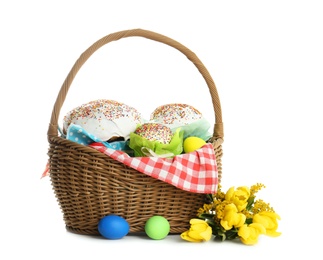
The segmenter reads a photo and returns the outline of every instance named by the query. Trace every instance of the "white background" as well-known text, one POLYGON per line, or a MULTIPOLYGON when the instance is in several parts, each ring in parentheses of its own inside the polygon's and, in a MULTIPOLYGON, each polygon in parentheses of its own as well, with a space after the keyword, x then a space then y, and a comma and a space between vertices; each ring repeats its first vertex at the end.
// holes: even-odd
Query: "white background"
MULTIPOLYGON (((321 186, 322 168, 322 110, 323 66, 322 7, 320 1, 275 1, 167 1, 36 1, 1 1, 0 12, 1 40, 0 44, 1 128, 1 156, 0 195, 1 203, 0 212, 1 259, 99 259, 135 257, 146 259, 162 257, 197 259, 219 259, 223 257, 245 259, 256 257, 263 259, 278 259, 283 255, 303 257, 319 251, 322 228, 321 186), (133 28, 140 28, 154 31, 175 39, 196 53, 211 74, 220 95, 224 124, 223 187, 250 185, 261 181, 267 187, 257 195, 271 204, 281 217, 279 226, 282 236, 275 238, 262 236, 256 246, 246 246, 238 242, 210 242, 195 244, 184 241, 177 236, 170 236, 157 242, 143 237, 125 237, 121 240, 111 241, 97 237, 71 234, 65 230, 61 212, 52 191, 49 178, 40 179, 47 160, 47 131, 54 102, 57 94, 68 73, 81 53, 97 40, 110 33, 133 28)), ((213 123, 214 118, 209 92, 198 71, 184 56, 170 47, 137 37, 130 40, 124 39, 105 46, 92 57, 77 74, 62 109, 62 115, 76 105, 98 98, 114 99, 136 107, 147 117, 157 105, 175 101, 184 102, 194 105, 213 123)))

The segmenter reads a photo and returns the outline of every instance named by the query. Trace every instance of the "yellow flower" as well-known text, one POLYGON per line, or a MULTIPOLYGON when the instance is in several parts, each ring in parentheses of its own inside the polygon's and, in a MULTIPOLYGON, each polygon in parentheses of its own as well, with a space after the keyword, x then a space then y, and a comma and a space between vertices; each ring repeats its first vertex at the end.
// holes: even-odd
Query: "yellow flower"
POLYGON ((198 242, 207 241, 211 239, 212 233, 212 228, 208 225, 206 221, 199 219, 191 219, 190 222, 191 225, 189 230, 184 232, 181 234, 181 238, 187 241, 192 242, 198 242))
POLYGON ((218 219, 222 219, 225 213, 225 208, 228 204, 232 204, 231 203, 226 201, 221 201, 223 202, 218 202, 215 207, 216 214, 216 218, 218 219))
POLYGON ((241 186, 236 189, 233 187, 230 188, 227 192, 225 196, 225 200, 229 201, 235 204, 239 212, 246 208, 247 204, 248 204, 248 200, 250 196, 250 189, 246 186, 241 186))
POLYGON ((280 220, 280 216, 274 212, 273 212, 264 211, 254 215, 253 219, 253 223, 258 223, 263 225, 266 230, 266 235, 274 237, 280 236, 281 234, 281 233, 276 231, 278 227, 278 221, 276 220, 280 220))
POLYGON ((212 211, 213 205, 211 204, 205 204, 204 203, 203 208, 199 208, 197 212, 198 212, 197 216, 198 215, 205 213, 210 213, 211 209, 212 211))
POLYGON ((222 219, 220 223, 225 230, 229 230, 233 228, 234 227, 238 228, 242 226, 245 222, 246 221, 246 217, 244 214, 240 213, 238 213, 238 210, 235 204, 232 203, 225 206, 223 213, 224 214, 222 219))
POLYGON ((263 188, 265 188, 265 185, 261 183, 257 183, 257 184, 251 186, 250 189, 250 196, 255 196, 258 191, 259 191, 263 188))
POLYGON ((266 233, 266 229, 265 228, 262 224, 256 223, 252 223, 249 225, 246 224, 239 228, 238 235, 243 243, 247 245, 253 245, 257 243, 258 242, 258 238, 260 234, 264 234, 266 233))
POLYGON ((252 211, 254 215, 255 214, 265 211, 271 212, 275 212, 273 208, 274 207, 271 207, 269 203, 264 202, 264 201, 260 199, 255 201, 254 201, 251 211, 252 211))

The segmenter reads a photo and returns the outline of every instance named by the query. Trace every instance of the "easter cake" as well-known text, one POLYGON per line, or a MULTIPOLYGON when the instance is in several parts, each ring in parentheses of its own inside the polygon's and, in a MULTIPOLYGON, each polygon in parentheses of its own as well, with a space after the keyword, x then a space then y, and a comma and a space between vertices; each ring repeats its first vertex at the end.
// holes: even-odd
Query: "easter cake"
POLYGON ((164 125, 156 123, 148 123, 150 122, 142 124, 138 127, 137 128, 134 133, 148 140, 153 141, 157 141, 163 144, 167 144, 171 141, 173 134, 170 128, 164 125))
POLYGON ((190 136, 196 136, 204 140, 208 140, 211 136, 209 131, 210 127, 210 123, 206 120, 201 112, 197 109, 191 105, 179 103, 170 103, 158 107, 151 113, 150 118, 151 122, 159 123, 167 126, 172 129, 173 132, 179 128, 184 131, 183 136, 184 139, 190 136))
POLYGON ((178 129, 174 132, 169 128, 165 125, 157 123, 147 122, 138 126, 134 132, 130 134, 129 147, 134 150, 134 156, 148 156, 171 157, 182 153, 183 149, 182 145, 183 139, 183 132, 178 129))
POLYGON ((192 106, 187 104, 173 103, 171 104, 167 104, 157 107, 151 114, 150 119, 155 122, 168 125, 171 128, 177 127, 189 124, 201 119, 202 119, 202 113, 192 106))
POLYGON ((104 99, 98 99, 79 106, 75 108, 66 114, 63 120, 63 132, 66 133, 68 128, 71 124, 79 125, 89 133, 104 141, 110 141, 119 138, 126 140, 130 139, 130 133, 136 130, 137 125, 142 123, 143 121, 141 114, 136 109, 121 102, 104 99))

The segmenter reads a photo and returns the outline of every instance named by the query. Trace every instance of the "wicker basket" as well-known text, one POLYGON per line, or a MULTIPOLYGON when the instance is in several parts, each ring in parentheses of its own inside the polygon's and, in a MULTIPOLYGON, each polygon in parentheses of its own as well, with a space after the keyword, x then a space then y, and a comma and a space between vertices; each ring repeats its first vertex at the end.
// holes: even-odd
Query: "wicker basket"
POLYGON ((222 152, 223 132, 221 106, 215 85, 208 71, 194 53, 181 44, 163 35, 154 32, 141 29, 131 29, 110 34, 98 40, 82 54, 71 69, 60 90, 53 108, 48 131, 49 152, 48 150, 49 162, 50 180, 59 205, 62 211, 66 229, 74 233, 80 234, 99 235, 97 226, 100 219, 109 214, 116 214, 125 218, 130 226, 129 235, 144 232, 145 222, 154 215, 162 215, 170 222, 170 234, 176 234, 186 231, 189 227, 189 220, 196 215, 196 211, 203 203, 205 199, 205 194, 188 192, 177 188, 172 185, 146 175, 119 162, 92 148, 69 141, 58 135, 58 117, 70 86, 74 78, 81 67, 94 52, 107 43, 128 37, 139 36, 168 45, 182 52, 197 68, 205 80, 211 95, 216 122, 214 126, 213 136, 207 141, 213 144, 217 162, 219 183, 222 176, 222 166, 221 162, 222 152))

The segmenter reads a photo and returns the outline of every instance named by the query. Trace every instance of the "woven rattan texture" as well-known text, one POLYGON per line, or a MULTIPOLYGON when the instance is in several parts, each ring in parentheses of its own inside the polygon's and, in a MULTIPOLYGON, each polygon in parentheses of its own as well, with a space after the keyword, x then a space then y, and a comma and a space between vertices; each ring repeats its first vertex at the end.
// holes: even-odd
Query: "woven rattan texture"
MULTIPOLYGON (((67 229, 76 233, 98 235, 97 225, 100 219, 109 214, 116 214, 125 218, 129 224, 131 233, 144 232, 144 226, 149 217, 156 215, 163 215, 170 223, 171 228, 170 233, 180 233, 187 230, 190 218, 196 217, 196 211, 203 203, 206 195, 187 192, 159 180, 152 178, 110 158, 94 149, 58 137, 53 139, 49 149, 50 163, 50 176, 52 185, 62 210, 67 229)), ((219 155, 216 163, 221 164, 219 155)))

